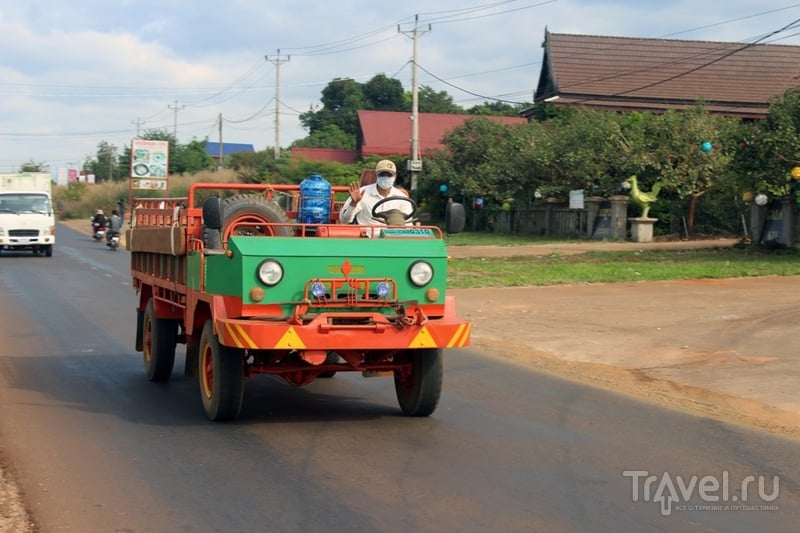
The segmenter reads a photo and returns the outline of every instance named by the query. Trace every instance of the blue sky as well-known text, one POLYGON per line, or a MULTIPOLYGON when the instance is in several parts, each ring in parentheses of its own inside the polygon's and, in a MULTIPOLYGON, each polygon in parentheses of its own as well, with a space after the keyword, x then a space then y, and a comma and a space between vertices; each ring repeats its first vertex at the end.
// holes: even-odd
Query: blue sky
MULTIPOLYGON (((25 161, 44 162, 52 168, 80 166, 102 140, 123 148, 138 132, 153 129, 173 130, 182 144, 193 139, 219 141, 219 117, 222 115, 222 142, 251 143, 259 151, 275 145, 276 104, 276 59, 280 59, 279 139, 282 147, 305 135, 297 115, 319 105, 321 90, 336 77, 366 81, 380 72, 400 80, 408 91, 411 87, 412 41, 407 34, 418 17, 419 39, 419 83, 450 94, 459 105, 467 107, 492 99, 520 102, 531 100, 539 75, 545 26, 552 32, 738 42, 754 42, 800 18, 800 3, 779 0, 710 2, 681 1, 521 0, 426 0, 387 1, 379 0, 290 0, 206 2, 202 0, 121 0, 114 2, 91 0, 3 0, 0 9, 0 172, 13 172, 25 161)), ((800 25, 762 41, 777 44, 800 45, 800 25)))

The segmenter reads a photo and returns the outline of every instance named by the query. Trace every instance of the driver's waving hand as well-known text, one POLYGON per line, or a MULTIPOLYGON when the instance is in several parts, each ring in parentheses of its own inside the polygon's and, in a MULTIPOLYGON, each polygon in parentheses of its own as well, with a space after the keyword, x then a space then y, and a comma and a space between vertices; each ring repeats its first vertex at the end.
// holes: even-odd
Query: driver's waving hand
POLYGON ((376 183, 361 187, 356 183, 351 183, 349 187, 350 196, 345 202, 340 212, 340 220, 345 223, 355 222, 360 225, 406 225, 410 224, 409 220, 415 209, 415 205, 404 191, 394 187, 396 172, 395 164, 389 160, 382 160, 377 163, 375 170, 377 178, 376 183), (401 199, 382 202, 378 207, 375 213, 379 218, 373 218, 373 208, 382 200, 391 197, 400 197, 401 199), (378 216, 382 213, 387 213, 382 217, 378 216))

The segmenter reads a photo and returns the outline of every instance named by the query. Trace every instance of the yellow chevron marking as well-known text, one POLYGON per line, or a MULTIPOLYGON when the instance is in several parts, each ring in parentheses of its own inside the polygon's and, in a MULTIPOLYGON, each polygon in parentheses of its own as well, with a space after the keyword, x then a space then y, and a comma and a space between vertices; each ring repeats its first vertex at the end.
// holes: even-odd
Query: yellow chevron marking
POLYGON ((235 325, 236 329, 239 334, 244 341, 247 346, 246 347, 253 349, 257 348, 256 344, 247 334, 244 328, 239 325, 235 325))
POLYGON ((409 348, 426 348, 437 347, 436 343, 430 334, 427 328, 423 327, 415 337, 409 345, 409 348))
POLYGON ((239 339, 236 335, 232 325, 230 323, 226 323, 225 328, 227 332, 227 335, 231 340, 239 349, 244 347, 239 339))
POLYGON ((239 348, 256 348, 256 345, 241 326, 228 323, 226 322, 225 327, 227 333, 227 337, 239 348))
POLYGON ((456 345, 456 344, 461 337, 461 332, 464 331, 464 326, 466 326, 466 324, 461 324, 456 331, 454 335, 450 338, 450 342, 447 343, 447 348, 451 348, 456 345))
POLYGON ((306 347, 302 340, 299 336, 295 331, 293 327, 289 327, 288 329, 275 345, 274 348, 302 349, 306 347))
POLYGON ((463 346, 463 340, 462 336, 466 327, 467 329, 469 324, 465 323, 460 325, 456 332, 450 340, 447 345, 448 348, 451 348, 457 345, 459 346, 463 346))

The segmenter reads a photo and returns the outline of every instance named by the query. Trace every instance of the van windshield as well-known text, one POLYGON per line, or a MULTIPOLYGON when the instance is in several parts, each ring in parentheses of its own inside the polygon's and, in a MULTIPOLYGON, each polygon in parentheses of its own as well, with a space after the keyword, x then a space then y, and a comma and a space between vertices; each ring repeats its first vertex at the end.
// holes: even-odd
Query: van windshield
POLYGON ((10 194, 4 194, 0 195, 0 213, 32 213, 49 214, 51 210, 49 197, 43 194, 29 193, 14 193, 10 194))

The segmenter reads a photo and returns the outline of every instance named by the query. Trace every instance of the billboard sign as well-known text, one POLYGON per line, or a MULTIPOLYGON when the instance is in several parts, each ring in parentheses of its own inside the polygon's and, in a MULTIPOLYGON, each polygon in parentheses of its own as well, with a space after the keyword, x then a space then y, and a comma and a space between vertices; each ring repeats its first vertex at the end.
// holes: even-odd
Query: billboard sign
POLYGON ((131 189, 145 189, 168 190, 168 163, 169 145, 168 141, 162 141, 135 139, 132 141, 131 156, 131 189))

